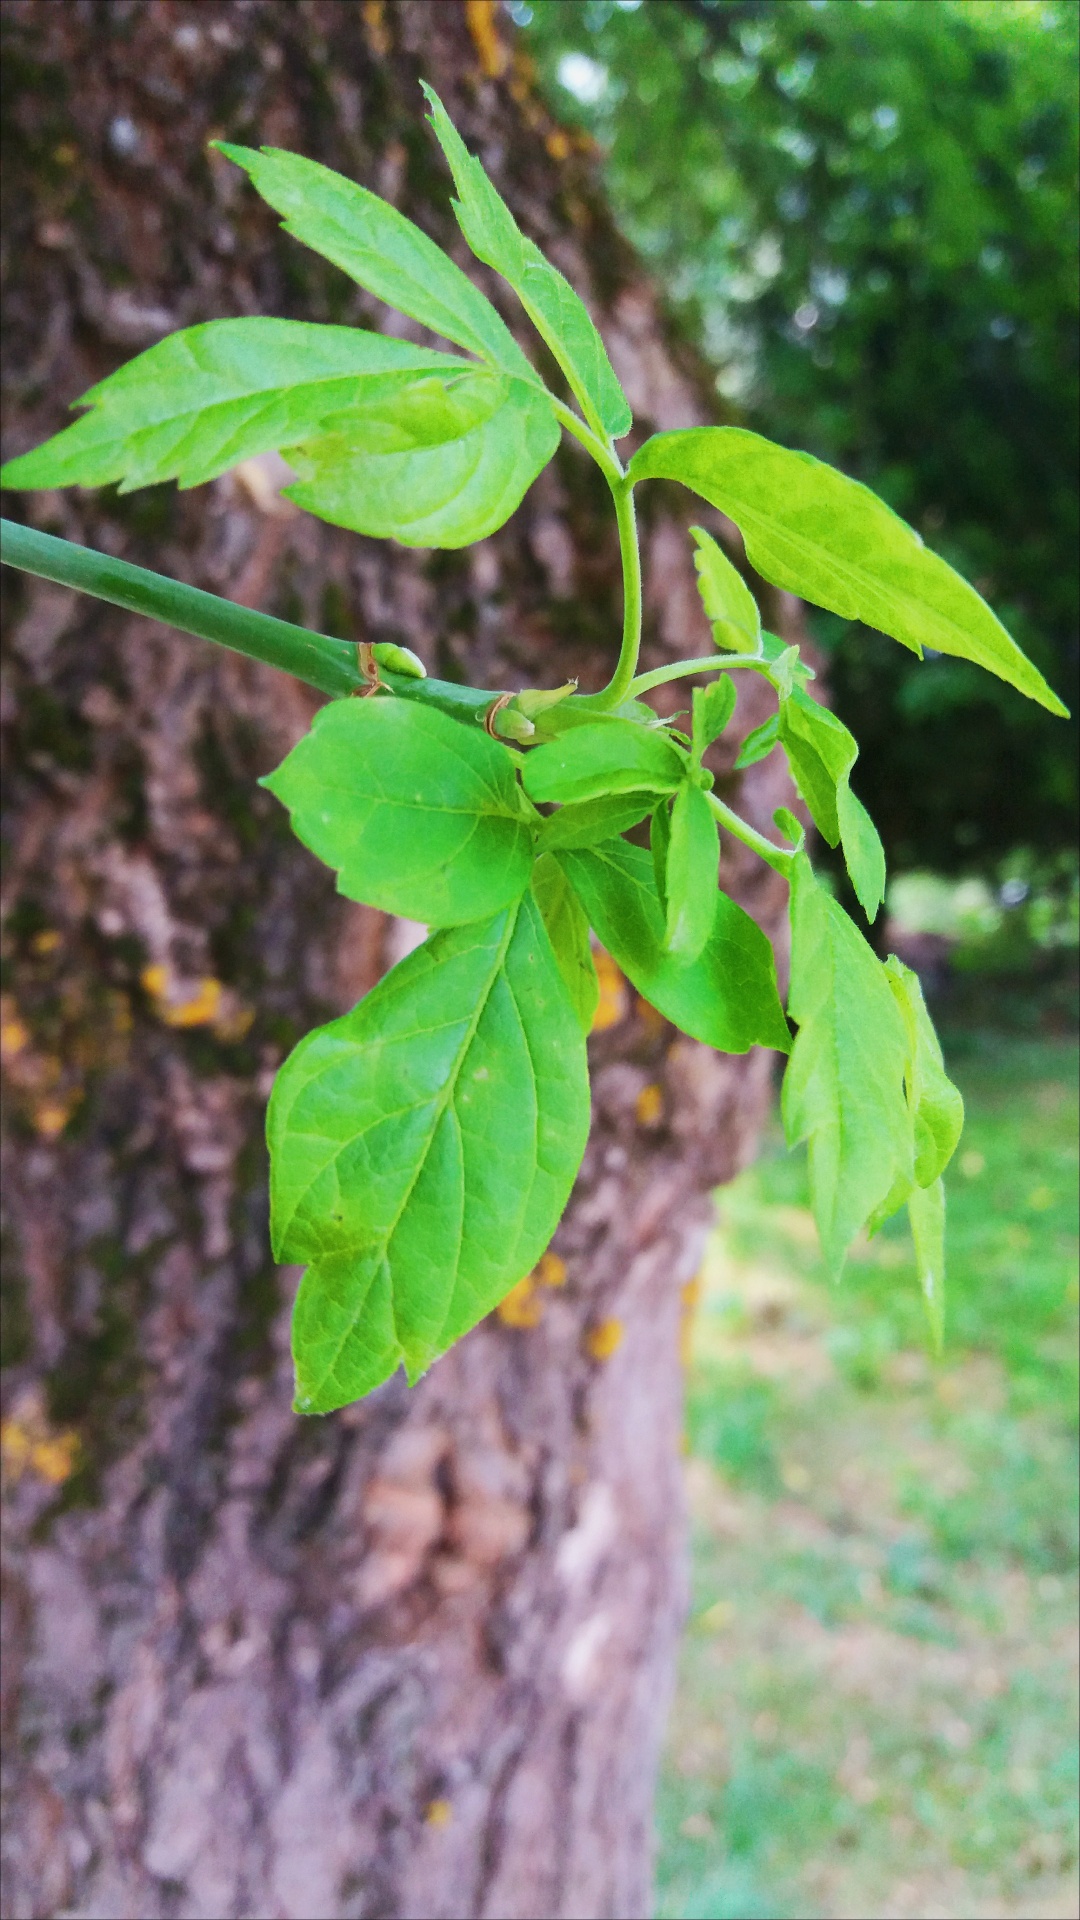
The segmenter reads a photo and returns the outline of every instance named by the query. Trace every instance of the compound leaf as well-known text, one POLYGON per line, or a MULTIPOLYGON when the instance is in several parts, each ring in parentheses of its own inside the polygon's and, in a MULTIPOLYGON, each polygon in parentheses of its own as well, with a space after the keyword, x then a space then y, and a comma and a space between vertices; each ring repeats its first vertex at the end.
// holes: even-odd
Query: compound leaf
POLYGON ((799 1029, 784 1078, 782 1109, 789 1146, 808 1139, 812 1204, 826 1261, 834 1274, 841 1270, 849 1245, 899 1183, 911 1180, 913 1169, 912 1121, 903 1089, 908 1059, 908 1029, 882 965, 842 909, 818 885, 806 856, 798 853, 792 866, 792 964, 789 1010, 799 1029))
POLYGON ((372 1390, 404 1361, 411 1379, 495 1306, 541 1255, 566 1203, 588 1136, 589 1098, 584 1038, 534 899, 528 895, 493 918, 436 934, 393 969, 351 1013, 303 1039, 278 1074, 267 1117, 272 1169, 272 1238, 277 1259, 306 1264, 292 1320, 297 1410, 327 1412, 372 1390))
POLYGON ((664 432, 646 442, 630 464, 631 481, 657 476, 678 480, 732 518, 742 531, 749 560, 764 578, 838 614, 889 634, 921 655, 924 646, 977 662, 1056 714, 1067 711, 977 592, 937 555, 925 548, 917 533, 865 487, 808 454, 785 449, 743 428, 707 427, 664 432))
POLYGON ((753 596, 742 577, 715 540, 702 528, 694 526, 689 529, 696 543, 694 562, 698 578, 698 587, 706 615, 711 623, 717 646, 734 652, 753 653, 759 649, 761 636, 760 613, 753 596))
POLYGON ((616 439, 627 432, 632 424, 632 412, 609 360, 605 346, 582 300, 565 278, 521 232, 513 216, 478 161, 468 151, 434 90, 424 83, 433 128, 449 164, 459 197, 453 206, 464 237, 475 255, 507 280, 569 380, 584 409, 604 433, 616 439))
POLYGON ((521 380, 509 380, 499 408, 453 440, 401 451, 375 451, 356 442, 349 426, 285 451, 300 479, 282 491, 299 506, 328 521, 376 537, 390 537, 413 547, 458 548, 483 538, 504 524, 558 445, 560 429, 547 398, 521 380))
POLYGON ((481 730, 460 724, 431 707, 381 694, 371 698, 334 701, 318 711, 310 731, 263 782, 290 811, 293 829, 306 846, 338 872, 338 891, 388 912, 438 927, 484 918, 520 896, 527 885, 532 862, 532 838, 507 752, 481 730))
POLYGON ((838 787, 836 797, 838 826, 846 865, 855 893, 868 920, 872 923, 884 898, 886 882, 886 866, 884 850, 875 826, 866 809, 854 794, 845 778, 838 787))
POLYGON ((697 960, 711 933, 718 903, 719 847, 716 825, 704 791, 695 784, 686 781, 677 792, 672 806, 665 878, 665 950, 686 963, 697 960))
POLYGON ((688 965, 664 950, 665 922, 649 852, 616 839, 594 850, 559 853, 557 857, 566 870, 601 943, 647 1001, 688 1034, 722 1051, 741 1053, 758 1044, 787 1052, 791 1039, 778 997, 772 948, 759 927, 726 894, 717 891, 712 931, 700 956, 688 965))
POLYGON ((590 1032, 599 999, 599 982, 590 944, 588 921, 563 870, 552 856, 541 854, 533 870, 532 887, 555 957, 583 1032, 590 1032))
POLYGON ((528 754, 522 776, 524 788, 532 801, 568 803, 593 799, 602 795, 674 791, 684 778, 686 759, 666 734, 623 720, 608 719, 577 728, 528 754))
POLYGON ((120 483, 122 492, 176 478, 184 488, 200 484, 259 453, 289 447, 333 429, 359 450, 381 452, 451 440, 490 417, 507 398, 507 378, 466 360, 358 329, 257 317, 214 321, 179 331, 148 349, 87 392, 78 403, 91 411, 38 448, 6 464, 3 483, 26 488, 120 483))
POLYGON ((796 685, 780 704, 777 726, 793 776, 817 826, 831 846, 842 842, 845 860, 856 894, 868 918, 873 922, 884 895, 886 874, 884 854, 878 834, 867 812, 850 789, 849 776, 859 751, 855 740, 843 723, 796 685))
POLYGON ((255 150, 225 142, 213 142, 217 149, 246 171, 260 195, 282 216, 285 230, 330 261, 378 298, 512 375, 540 385, 536 373, 493 306, 456 265, 422 230, 382 199, 338 173, 300 155, 270 147, 255 150))

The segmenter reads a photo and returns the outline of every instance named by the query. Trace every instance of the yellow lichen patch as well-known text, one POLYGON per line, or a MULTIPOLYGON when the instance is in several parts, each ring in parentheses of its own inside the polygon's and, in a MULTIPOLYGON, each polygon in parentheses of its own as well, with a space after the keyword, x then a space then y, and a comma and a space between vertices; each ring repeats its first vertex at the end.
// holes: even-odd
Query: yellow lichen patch
POLYGON ((663 1015, 641 996, 635 996, 634 1013, 645 1028, 648 1038, 658 1038, 666 1025, 663 1015))
POLYGON ((439 1798, 431 1801, 425 1809, 424 1818, 425 1824, 436 1829, 444 1828, 449 1825, 452 1819, 452 1806, 450 1800, 439 1798))
POLYGON ((696 1313, 701 1298, 703 1283, 702 1275, 699 1273, 683 1285, 680 1291, 680 1302, 681 1306, 679 1336, 680 1358, 684 1368, 690 1365, 693 1330, 696 1313))
POLYGON ((31 950, 38 955, 47 955, 57 949, 61 943, 61 935, 57 929, 44 929, 34 936, 31 942, 31 950))
POLYGON ((82 1094, 80 1089, 73 1089, 63 1098, 44 1100, 34 1107, 32 1116, 35 1130, 45 1138, 54 1138, 62 1132, 80 1102, 82 1094))
POLYGON ((378 56, 383 57, 391 51, 392 41, 385 21, 385 0, 363 0, 362 13, 363 22, 372 51, 378 56))
POLYGON ((599 983, 599 997, 591 1025, 591 1032, 602 1031, 615 1025, 625 1018, 628 1008, 629 998, 625 977, 605 949, 597 948, 593 955, 599 983))
POLYGON ((540 1322, 544 1311, 543 1302, 536 1297, 534 1279, 531 1273, 517 1283, 510 1291, 496 1309, 497 1315, 505 1325, 516 1328, 533 1328, 540 1322))
POLYGON ((571 151, 571 143, 569 137, 563 130, 555 128, 546 136, 545 145, 550 156, 558 162, 566 161, 571 151))
POLYGON ((588 1357, 598 1362, 603 1362, 611 1358, 622 1342, 624 1331, 622 1321, 611 1317, 596 1324, 586 1332, 583 1341, 583 1348, 588 1357))
POLYGON ((223 992, 222 983, 212 976, 206 976, 194 983, 178 981, 166 965, 154 964, 144 968, 140 976, 141 984, 154 1001, 156 1014, 168 1027, 183 1028, 214 1024, 218 1014, 223 992))
POLYGON ((51 1432, 39 1407, 35 1404, 27 1406, 20 1416, 14 1416, 0 1425, 0 1454, 6 1479, 14 1482, 29 1470, 53 1486, 62 1485, 71 1475, 78 1460, 79 1440, 74 1430, 51 1432))
POLYGON ((551 1288, 559 1288, 566 1284, 567 1270, 565 1261, 556 1253, 549 1251, 542 1256, 534 1275, 536 1284, 551 1288))
POLYGON ((662 1090, 658 1084, 652 1083, 643 1088, 637 1097, 635 1108, 638 1123, 644 1127, 655 1127, 662 1118, 664 1102, 662 1090))
POLYGON ((482 69, 488 78, 497 78, 503 71, 507 57, 505 48, 499 38, 494 21, 495 9, 494 0, 466 0, 465 9, 466 22, 482 69))
POLYGON ((29 1032, 23 1023, 13 1011, 9 1012, 6 1007, 0 1015, 0 1056, 5 1060, 13 1059, 23 1052, 29 1044, 29 1032))

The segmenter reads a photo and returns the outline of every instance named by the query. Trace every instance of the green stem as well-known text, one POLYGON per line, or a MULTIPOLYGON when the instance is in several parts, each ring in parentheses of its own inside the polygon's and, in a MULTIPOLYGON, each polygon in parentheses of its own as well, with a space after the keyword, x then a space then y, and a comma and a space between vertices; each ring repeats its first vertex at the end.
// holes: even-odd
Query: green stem
POLYGON ((706 796, 715 818, 734 836, 755 852, 772 868, 786 877, 790 876, 794 854, 777 846, 753 828, 713 793, 709 792, 706 796))
POLYGON ((616 509, 622 567, 624 604, 623 633, 619 657, 614 674, 608 685, 597 694, 580 698, 574 703, 605 711, 619 706, 629 697, 640 650, 642 618, 642 587, 640 557, 632 486, 623 478, 618 482, 610 482, 616 509))
MULTIPOLYGON (((354 644, 301 628, 115 558, 5 519, 0 522, 0 560, 24 571, 54 581, 259 660, 287 672, 328 695, 339 697, 356 693, 364 686, 354 644)), ((382 678, 395 694, 438 707, 460 719, 482 719, 494 696, 490 692, 429 679, 416 679, 383 670, 382 678)))
POLYGON ((628 691, 628 697, 635 698, 654 687, 694 674, 710 671, 749 669, 761 672, 766 663, 759 657, 724 654, 715 654, 710 656, 680 661, 650 671, 634 679, 628 691))
POLYGON ((559 420, 566 430, 582 444, 601 468, 613 490, 621 483, 624 477, 624 470, 610 443, 603 439, 568 406, 545 389, 546 396, 559 420))

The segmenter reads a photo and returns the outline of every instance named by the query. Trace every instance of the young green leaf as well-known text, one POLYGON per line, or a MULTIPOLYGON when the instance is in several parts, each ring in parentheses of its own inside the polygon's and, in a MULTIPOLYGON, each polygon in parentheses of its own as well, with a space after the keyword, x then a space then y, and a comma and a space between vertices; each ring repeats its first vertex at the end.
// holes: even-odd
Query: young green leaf
POLYGON ((259 194, 283 217, 284 230, 332 262, 378 298, 515 377, 540 385, 537 374, 493 306, 444 252, 423 231, 385 201, 341 175, 305 157, 275 148, 251 149, 220 141, 211 144, 246 171, 259 194))
POLYGON ((745 770, 767 756, 772 750, 779 740, 779 715, 775 714, 747 735, 734 765, 735 772, 745 770))
POLYGON ((689 529, 696 543, 694 562, 698 577, 698 587, 707 618, 711 621, 717 646, 737 653, 755 653, 760 646, 761 632, 760 616, 756 601, 742 577, 714 539, 704 529, 694 526, 689 529))
POLYGON ((735 710, 737 697, 733 682, 727 675, 721 675, 703 688, 694 688, 692 699, 692 763, 698 766, 707 747, 724 732, 735 710))
POLYGON ((719 848, 716 824, 704 792, 697 785, 687 781, 677 790, 672 807, 665 879, 666 908, 664 950, 685 963, 695 961, 709 940, 718 904, 719 848))
POLYGON ((724 427, 676 430, 656 435, 640 448, 628 469, 632 483, 652 476, 678 480, 732 518, 741 529, 751 563, 764 578, 838 614, 886 632, 921 655, 924 645, 977 662, 1056 714, 1067 711, 979 595, 870 490, 807 454, 788 450, 742 428, 724 427))
POLYGON ((258 453, 286 448, 333 430, 358 449, 379 452, 439 443, 468 432, 494 414, 508 396, 507 378, 460 358, 357 329, 255 317, 214 321, 179 331, 148 349, 87 392, 77 404, 91 411, 38 448, 6 464, 3 484, 29 488, 120 483, 122 493, 175 478, 185 488, 201 484, 258 453))
POLYGON ((532 889, 559 968, 583 1032, 590 1032, 599 999, 600 987, 590 943, 588 922, 568 879, 556 860, 549 855, 541 854, 533 869, 532 889))
POLYGON ((842 842, 845 859, 856 894, 869 920, 873 922, 884 895, 886 874, 884 854, 875 826, 849 786, 850 771, 858 755, 857 743, 841 721, 797 686, 779 706, 778 729, 793 777, 820 832, 831 846, 842 842))
POLYGON ((885 971, 906 1024, 909 1057, 906 1075, 909 1105, 913 1116, 915 1151, 914 1177, 919 1186, 927 1189, 942 1175, 952 1157, 963 1130, 964 1112, 962 1096, 946 1074, 940 1044, 925 1004, 918 976, 892 954, 885 963, 885 971))
POLYGON ((282 491, 299 506, 328 521, 376 537, 390 537, 413 547, 458 548, 483 538, 504 524, 558 445, 560 428, 547 400, 522 381, 509 380, 503 403, 487 418, 457 438, 429 447, 380 452, 356 444, 348 426, 284 451, 300 478, 282 491))
POLYGON ((945 1296, 945 1221, 946 1207, 944 1183, 938 1178, 929 1187, 914 1186, 907 1202, 918 1276, 925 1300, 934 1350, 940 1357, 944 1342, 945 1296))
POLYGON ((529 753, 522 776, 525 791, 534 802, 570 803, 592 799, 602 795, 674 791, 685 777, 685 757, 665 733, 640 727, 631 721, 607 720, 576 729, 529 753))
POLYGON ((913 1169, 912 1124, 903 1086, 909 1051, 907 1028, 882 965, 840 907, 818 885, 805 854, 794 860, 791 897, 792 953, 789 1009, 799 1028, 784 1079, 782 1109, 789 1146, 807 1138, 812 1203, 826 1262, 835 1275, 842 1268, 848 1246, 898 1181, 910 1181, 913 1169))
POLYGON ((651 812, 655 804, 655 795, 651 791, 602 796, 561 807, 559 811, 545 819, 537 833, 537 852, 589 847, 618 836, 640 822, 651 812))
POLYGON ((671 804, 665 796, 654 808, 650 825, 650 846, 654 883, 666 930, 667 912, 667 867, 671 836, 671 804))
POLYGON ((558 854, 600 941, 645 999, 686 1033, 722 1051, 740 1053, 757 1044, 787 1052, 791 1038, 777 993, 773 952, 765 936, 745 912, 724 893, 717 891, 712 932, 699 958, 687 965, 664 951, 665 921, 648 852, 616 839, 594 850, 558 854))
POLYGON ((307 1264, 293 1313, 298 1411, 326 1412, 368 1393, 404 1361, 411 1379, 494 1307, 541 1255, 565 1205, 588 1135, 589 1097, 584 1040, 535 901, 530 894, 492 919, 438 933, 399 964, 347 1015, 303 1039, 279 1072, 267 1116, 272 1170, 272 1238, 277 1259, 307 1264))
POLYGON ((338 871, 338 891, 388 912, 440 927, 478 920, 519 897, 527 885, 532 862, 532 837, 507 753, 479 728, 471 729, 420 703, 379 695, 373 698, 336 701, 319 710, 311 729, 264 783, 290 811, 294 832, 321 859, 338 871))
POLYGON ((549 263, 534 243, 526 239, 478 160, 470 155, 433 88, 422 82, 431 110, 430 121, 452 171, 459 198, 453 205, 461 230, 473 253, 507 280, 567 377, 588 418, 603 433, 615 439, 625 434, 632 424, 632 412, 613 370, 602 340, 581 299, 562 274, 549 263))

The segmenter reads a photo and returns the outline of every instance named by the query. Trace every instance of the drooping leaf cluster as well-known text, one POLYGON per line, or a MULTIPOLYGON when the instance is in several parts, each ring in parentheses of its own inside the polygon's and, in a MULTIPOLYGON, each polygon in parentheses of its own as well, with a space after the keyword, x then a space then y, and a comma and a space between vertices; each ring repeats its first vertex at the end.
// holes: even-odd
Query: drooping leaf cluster
MULTIPOLYGON (((943 1271, 942 1174, 962 1117, 914 978, 894 960, 885 965, 815 877, 791 813, 776 815, 789 846, 764 838, 715 796, 705 755, 735 715, 737 671, 760 673, 776 692, 777 714, 743 744, 742 765, 780 746, 818 831, 839 847, 869 919, 884 897, 885 861, 874 826, 849 784, 858 749, 846 727, 811 695, 799 651, 761 630, 755 602, 718 544, 695 528, 699 585, 717 645, 712 677, 693 691, 689 734, 662 723, 636 693, 637 633, 628 634, 609 688, 586 698, 569 686, 493 696, 428 680, 415 657, 396 647, 360 647, 363 698, 333 699, 266 784, 284 805, 299 839, 336 872, 340 893, 425 924, 429 937, 346 1016, 305 1037, 280 1070, 269 1108, 274 1253, 306 1267, 293 1317, 298 1409, 323 1412, 368 1392, 403 1364, 412 1380, 495 1305, 540 1257, 562 1214, 585 1147, 590 1109, 585 1040, 598 1002, 593 936, 649 1002, 695 1040, 734 1053, 760 1045, 790 1055, 782 1106, 790 1140, 808 1140, 814 1206, 827 1259, 837 1273, 852 1239, 907 1203, 927 1299, 940 1335, 943 1271), (766 936, 719 885, 720 830, 740 836, 792 882, 792 985, 786 1018, 766 936), (648 821, 648 848, 623 837, 648 821)), ((11 486, 196 484, 261 451, 280 450, 299 475, 291 497, 324 519, 412 544, 458 546, 503 524, 567 426, 599 460, 621 514, 637 483, 673 478, 735 520, 762 575, 848 617, 872 620, 917 654, 925 644, 980 665, 1056 713, 1060 703, 981 598, 868 490, 818 461, 739 429, 707 428, 655 435, 623 469, 614 444, 632 423, 625 397, 584 303, 527 239, 432 94, 432 122, 454 173, 460 228, 476 255, 506 278, 559 366, 580 412, 549 391, 491 304, 425 235, 368 191, 294 154, 224 147, 302 240, 461 351, 421 350, 376 333, 263 319, 213 321, 173 335, 94 388, 77 423, 3 469, 11 486)))
MULTIPOLYGON (((584 123, 604 148, 606 185, 619 220, 684 311, 738 417, 767 435, 804 446, 873 486, 996 603, 1015 635, 1069 702, 1076 675, 1078 396, 1076 235, 1080 11, 1071 0, 893 0, 872 7, 847 0, 683 0, 628 9, 605 0, 560 0, 515 11, 558 115, 584 123)), ((830 652, 830 696, 864 749, 864 793, 894 863, 951 868, 1027 845, 1049 849, 1076 844, 1076 730, 1054 727, 955 658, 935 659, 925 672, 844 615, 815 623, 830 652)))

